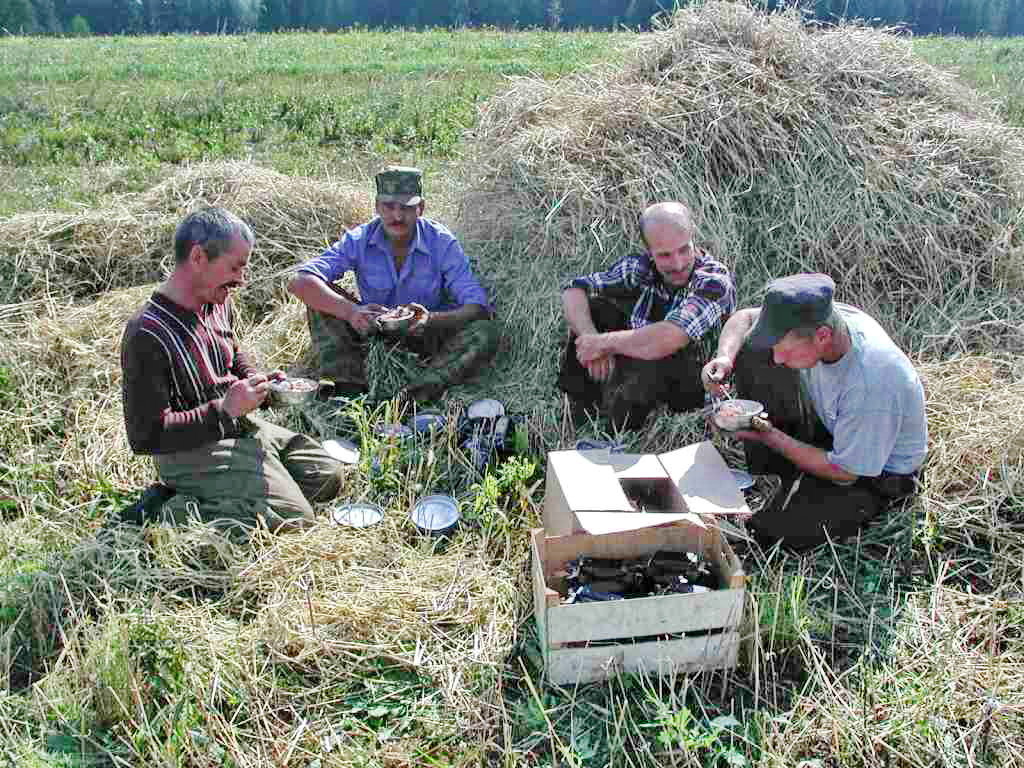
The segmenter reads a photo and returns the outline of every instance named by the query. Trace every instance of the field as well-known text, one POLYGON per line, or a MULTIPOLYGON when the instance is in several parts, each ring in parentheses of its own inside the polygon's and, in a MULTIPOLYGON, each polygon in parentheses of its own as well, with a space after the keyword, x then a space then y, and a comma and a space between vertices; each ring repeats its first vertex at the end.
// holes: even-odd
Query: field
MULTIPOLYGON (((325 525, 305 535, 239 543, 206 527, 111 529, 105 522, 153 476, 149 464, 128 454, 121 425, 115 350, 124 316, 151 290, 144 280, 113 284, 134 254, 117 252, 91 277, 116 291, 70 296, 60 282, 0 307, 0 757, 17 766, 593 766, 1024 766, 1024 659, 1020 556, 1024 551, 1020 372, 1010 353, 1021 351, 1012 318, 987 317, 970 326, 968 344, 919 360, 929 389, 933 445, 927 493, 857 539, 801 557, 749 549, 750 597, 743 656, 737 671, 665 679, 618 677, 605 684, 560 688, 544 683, 527 595, 526 530, 539 521, 544 450, 573 437, 553 414, 532 412, 513 459, 480 477, 469 468, 450 429, 433 440, 427 460, 373 439, 369 406, 346 413, 353 435, 364 438, 365 456, 348 492, 380 501, 389 512, 384 525, 363 534, 325 525), (400 511, 424 488, 459 490, 470 525, 444 550, 412 535, 400 511)), ((464 213, 462 178, 479 108, 522 74, 553 79, 615 58, 639 36, 629 33, 355 31, 347 34, 68 40, 2 38, 0 55, 0 216, 50 211, 72 222, 98 210, 117 228, 145 216, 138 200, 161 200, 184 165, 235 160, 328 184, 299 187, 246 165, 243 178, 277 196, 267 226, 295 221, 309 198, 326 220, 330 186, 352 204, 330 220, 361 216, 373 169, 388 161, 424 166, 430 213, 444 221, 464 213)), ((989 98, 1003 120, 1024 127, 1024 41, 921 39, 913 50, 989 98)), ((302 314, 262 287, 245 311, 244 337, 266 364, 289 364, 304 351, 302 314)), ((635 449, 658 449, 700 438, 698 419, 665 416, 643 434, 625 435, 635 449)), ((326 236, 312 227, 288 239, 276 229, 267 250, 309 256, 326 236)), ((501 366, 479 386, 528 401, 501 366)), ((0 296, 22 281, 9 260, 0 263, 0 296)), ((527 335, 529 308, 514 307, 518 330, 527 335)))

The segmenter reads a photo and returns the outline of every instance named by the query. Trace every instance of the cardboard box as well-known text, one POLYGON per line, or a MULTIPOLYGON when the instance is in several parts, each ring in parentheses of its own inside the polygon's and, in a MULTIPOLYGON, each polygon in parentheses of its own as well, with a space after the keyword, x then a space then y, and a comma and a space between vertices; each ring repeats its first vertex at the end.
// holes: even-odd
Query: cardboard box
POLYGON ((603 534, 672 523, 694 515, 732 516, 749 514, 749 509, 726 464, 712 442, 706 441, 663 454, 617 454, 604 451, 557 451, 548 454, 543 521, 547 536, 561 536, 577 533, 603 534))
POLYGON ((532 576, 536 619, 548 680, 557 684, 568 685, 604 679, 617 671, 663 674, 673 671, 692 671, 735 667, 745 598, 745 574, 730 546, 717 528, 692 515, 669 525, 596 535, 586 534, 546 537, 543 528, 531 531, 532 576), (613 558, 629 558, 652 554, 660 550, 699 552, 716 565, 722 584, 719 590, 696 594, 675 594, 596 603, 564 604, 566 563, 582 555, 613 558), (602 641, 616 641, 610 644, 590 645, 602 641))

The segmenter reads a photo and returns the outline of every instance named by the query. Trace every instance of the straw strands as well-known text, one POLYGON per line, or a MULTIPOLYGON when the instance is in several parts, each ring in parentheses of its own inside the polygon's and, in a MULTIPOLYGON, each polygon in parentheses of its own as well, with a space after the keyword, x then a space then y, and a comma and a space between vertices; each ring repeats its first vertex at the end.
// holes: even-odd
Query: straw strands
POLYGON ((907 604, 888 657, 874 664, 862 664, 850 675, 835 675, 826 659, 809 642, 806 649, 815 682, 796 704, 785 726, 771 722, 766 737, 767 766, 795 765, 801 756, 813 754, 826 764, 910 766, 1021 765, 1024 759, 1020 738, 1024 724, 1024 651, 1019 630, 1020 602, 1000 596, 979 596, 937 586, 930 595, 922 595, 907 604))
POLYGON ((998 122, 986 103, 913 55, 908 42, 888 33, 848 24, 821 30, 803 25, 798 13, 767 14, 740 3, 709 2, 678 11, 665 28, 640 38, 619 62, 549 83, 535 78, 516 78, 508 92, 484 105, 464 167, 468 179, 460 206, 460 230, 481 254, 481 272, 496 284, 500 309, 525 328, 527 339, 516 365, 529 380, 553 380, 554 344, 563 336, 557 297, 565 278, 610 266, 615 258, 640 248, 636 220, 646 204, 679 198, 692 204, 699 218, 699 240, 735 269, 743 303, 752 302, 768 278, 798 271, 821 270, 837 279, 840 298, 873 314, 907 350, 920 351, 927 333, 947 333, 960 313, 1004 304, 1024 273, 1020 232, 1024 186, 1021 133, 998 122))
POLYGON ((370 217, 370 201, 364 192, 336 183, 293 178, 242 161, 193 166, 180 171, 144 194, 125 197, 108 209, 73 214, 55 213, 17 214, 0 223, 0 303, 46 295, 82 297, 159 280, 173 267, 173 231, 185 214, 203 205, 223 205, 248 222, 256 236, 256 248, 250 260, 251 283, 242 300, 246 306, 262 310, 284 297, 284 271, 320 251, 346 230, 370 217))

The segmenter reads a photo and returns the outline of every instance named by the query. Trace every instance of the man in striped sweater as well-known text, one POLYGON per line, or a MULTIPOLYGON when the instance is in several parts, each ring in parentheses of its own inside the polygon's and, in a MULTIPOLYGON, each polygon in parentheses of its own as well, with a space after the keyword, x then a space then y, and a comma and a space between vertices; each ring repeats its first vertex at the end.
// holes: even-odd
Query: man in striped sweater
POLYGON ((282 374, 260 374, 240 348, 234 330, 230 291, 243 285, 253 239, 252 230, 237 217, 222 208, 207 208, 185 217, 174 234, 175 270, 128 322, 122 341, 122 383, 124 414, 129 443, 135 453, 153 455, 162 482, 182 495, 195 497, 202 517, 224 517, 251 527, 261 521, 273 532, 306 528, 314 519, 311 503, 333 499, 342 487, 342 465, 327 455, 315 440, 253 417, 252 413, 267 399, 269 380, 282 374))

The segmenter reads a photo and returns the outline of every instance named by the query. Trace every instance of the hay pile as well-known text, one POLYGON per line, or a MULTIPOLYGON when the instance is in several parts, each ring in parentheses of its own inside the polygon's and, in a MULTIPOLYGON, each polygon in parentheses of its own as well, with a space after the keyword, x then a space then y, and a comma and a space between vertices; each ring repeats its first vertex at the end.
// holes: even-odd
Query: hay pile
POLYGON ((702 242, 736 269, 742 303, 752 302, 768 278, 803 270, 824 270, 837 280, 840 298, 870 312, 911 352, 943 351, 962 328, 999 316, 1024 317, 1013 292, 1022 280, 1024 179, 1020 133, 1003 125, 978 97, 912 55, 908 40, 850 23, 822 30, 804 26, 796 13, 766 14, 739 3, 711 2, 678 11, 667 27, 640 38, 620 62, 550 83, 534 78, 516 79, 508 92, 486 104, 468 153, 458 226, 473 252, 481 252, 481 272, 498 286, 499 308, 529 339, 518 352, 514 369, 523 380, 550 390, 562 327, 557 296, 566 277, 607 267, 617 257, 640 248, 636 220, 643 207, 661 199, 684 199, 697 209, 702 242))
POLYGON ((345 230, 366 220, 371 214, 368 194, 345 185, 288 176, 244 162, 230 162, 194 166, 180 171, 144 194, 127 196, 107 209, 77 213, 33 213, 16 215, 0 222, 0 305, 37 297, 82 297, 159 280, 173 267, 173 230, 186 213, 206 204, 226 206, 249 223, 258 243, 250 262, 250 286, 238 296, 241 303, 252 310, 265 310, 283 297, 283 280, 278 273, 319 252, 345 230))

